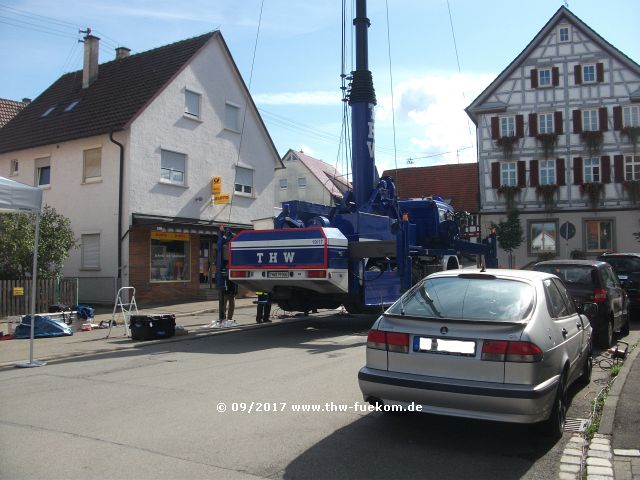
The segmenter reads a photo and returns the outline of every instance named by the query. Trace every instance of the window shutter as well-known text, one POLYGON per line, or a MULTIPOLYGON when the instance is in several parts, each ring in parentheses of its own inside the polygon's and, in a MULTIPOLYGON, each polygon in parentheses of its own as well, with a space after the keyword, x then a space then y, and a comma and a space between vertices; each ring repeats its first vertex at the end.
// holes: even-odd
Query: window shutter
POLYGON ((614 155, 614 178, 616 183, 621 183, 625 181, 624 174, 624 155, 614 155))
POLYGON ((537 136, 538 132, 538 123, 537 114, 535 113, 530 113, 528 117, 529 119, 529 137, 533 137, 537 136))
POLYGON ((576 85, 582 84, 582 66, 578 64, 574 66, 574 81, 576 85))
POLYGON ((529 163, 529 168, 530 186, 533 187, 537 187, 539 184, 539 179, 538 160, 531 160, 529 163))
POLYGON ((599 130, 602 132, 608 131, 608 114, 607 107, 602 107, 600 108, 599 109, 599 130))
POLYGON ((552 70, 552 85, 555 86, 559 86, 559 68, 557 67, 553 67, 552 70))
POLYGON ((499 119, 498 117, 491 117, 491 135, 493 140, 496 140, 500 138, 500 134, 499 119))
POLYGON ((100 268, 100 234, 81 234, 81 264, 82 268, 100 268))
POLYGON ((602 183, 603 183, 607 184, 611 182, 611 165, 610 156, 602 156, 601 158, 602 176, 602 183))
POLYGON ((525 137, 524 136, 524 124, 523 115, 516 115, 515 118, 515 133, 516 137, 521 138, 525 137))
POLYGON ((600 83, 604 82, 604 64, 602 63, 597 63, 596 66, 596 81, 600 83))
POLYGON ((492 188, 499 188, 500 186, 500 162, 492 162, 491 167, 491 174, 492 188))
POLYGON ((538 88, 538 70, 536 69, 531 69, 530 74, 531 84, 531 88, 538 88))
POLYGON ((526 162, 524 161, 518 161, 517 164, 517 181, 518 187, 522 188, 526 187, 526 162))
POLYGON ((557 184, 561 186, 567 185, 566 184, 566 171, 564 158, 557 158, 556 160, 556 164, 557 184))
POLYGON ((613 118, 614 130, 619 131, 622 129, 623 120, 622 111, 622 107, 620 106, 614 106, 613 109, 613 118))
POLYGON ((554 112, 554 129, 555 133, 559 135, 563 134, 563 114, 561 111, 558 111, 554 112))
POLYGON ((573 110, 573 133, 581 133, 582 131, 582 114, 581 110, 573 110))
POLYGON ((582 157, 575 157, 573 160, 573 170, 574 184, 579 185, 583 184, 583 168, 582 157))

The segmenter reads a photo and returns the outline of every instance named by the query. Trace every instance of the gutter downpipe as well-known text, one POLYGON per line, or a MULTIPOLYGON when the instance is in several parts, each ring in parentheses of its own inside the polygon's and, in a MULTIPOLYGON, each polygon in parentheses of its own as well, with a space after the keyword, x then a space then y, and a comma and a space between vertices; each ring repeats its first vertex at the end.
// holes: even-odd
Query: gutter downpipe
POLYGON ((113 138, 113 130, 109 134, 110 141, 118 146, 120 150, 119 162, 120 166, 119 171, 119 185, 118 208, 118 288, 121 288, 122 268, 122 223, 123 201, 124 177, 123 173, 124 169, 124 145, 120 143, 113 138))

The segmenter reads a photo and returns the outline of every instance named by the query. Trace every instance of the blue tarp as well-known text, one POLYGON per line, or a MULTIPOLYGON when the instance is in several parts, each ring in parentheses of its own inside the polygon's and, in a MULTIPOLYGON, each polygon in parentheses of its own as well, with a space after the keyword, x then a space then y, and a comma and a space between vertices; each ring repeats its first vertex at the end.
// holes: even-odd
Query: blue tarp
MULTIPOLYGON (((41 338, 65 336, 73 335, 72 329, 62 321, 53 320, 48 316, 44 316, 36 315, 34 321, 34 338, 41 338)), ((31 315, 27 315, 22 318, 21 322, 16 328, 14 334, 15 339, 30 339, 31 319, 31 315)))
POLYGON ((95 309, 87 305, 73 305, 71 308, 72 310, 77 311, 77 315, 79 318, 88 319, 94 318, 95 313, 95 309))

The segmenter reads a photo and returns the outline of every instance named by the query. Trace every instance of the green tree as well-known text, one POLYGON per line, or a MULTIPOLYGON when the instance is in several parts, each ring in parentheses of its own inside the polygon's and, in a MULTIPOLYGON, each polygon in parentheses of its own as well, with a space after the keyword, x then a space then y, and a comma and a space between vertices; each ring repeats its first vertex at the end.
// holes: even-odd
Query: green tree
MULTIPOLYGON (((17 213, 2 213, 0 217, 0 279, 12 279, 25 278, 32 273, 33 254, 35 245, 35 214, 17 213)), ((42 210, 40 226, 40 235, 38 249, 38 278, 54 278, 61 275, 64 263, 68 256, 71 249, 78 247, 69 219, 60 214, 52 207, 45 205, 42 210)))
POLYGON ((493 224, 496 229, 496 235, 499 247, 509 253, 509 267, 513 268, 513 251, 521 245, 524 239, 522 226, 519 217, 519 212, 515 209, 508 210, 507 221, 502 221, 497 225, 493 224))

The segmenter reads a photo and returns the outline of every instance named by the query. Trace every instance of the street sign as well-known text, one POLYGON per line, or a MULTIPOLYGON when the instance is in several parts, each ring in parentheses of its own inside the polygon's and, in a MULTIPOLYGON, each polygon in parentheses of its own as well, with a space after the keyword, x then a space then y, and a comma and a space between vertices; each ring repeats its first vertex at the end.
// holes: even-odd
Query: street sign
POLYGON ((214 203, 215 205, 226 204, 230 203, 230 194, 226 193, 227 194, 215 194, 214 197, 214 203))
POLYGON ((212 180, 212 192, 214 195, 219 194, 221 194, 222 190, 222 177, 220 176, 214 176, 212 180))
POLYGON ((570 222, 564 222, 560 227, 560 235, 566 240, 568 240, 574 237, 576 232, 576 227, 570 222))

